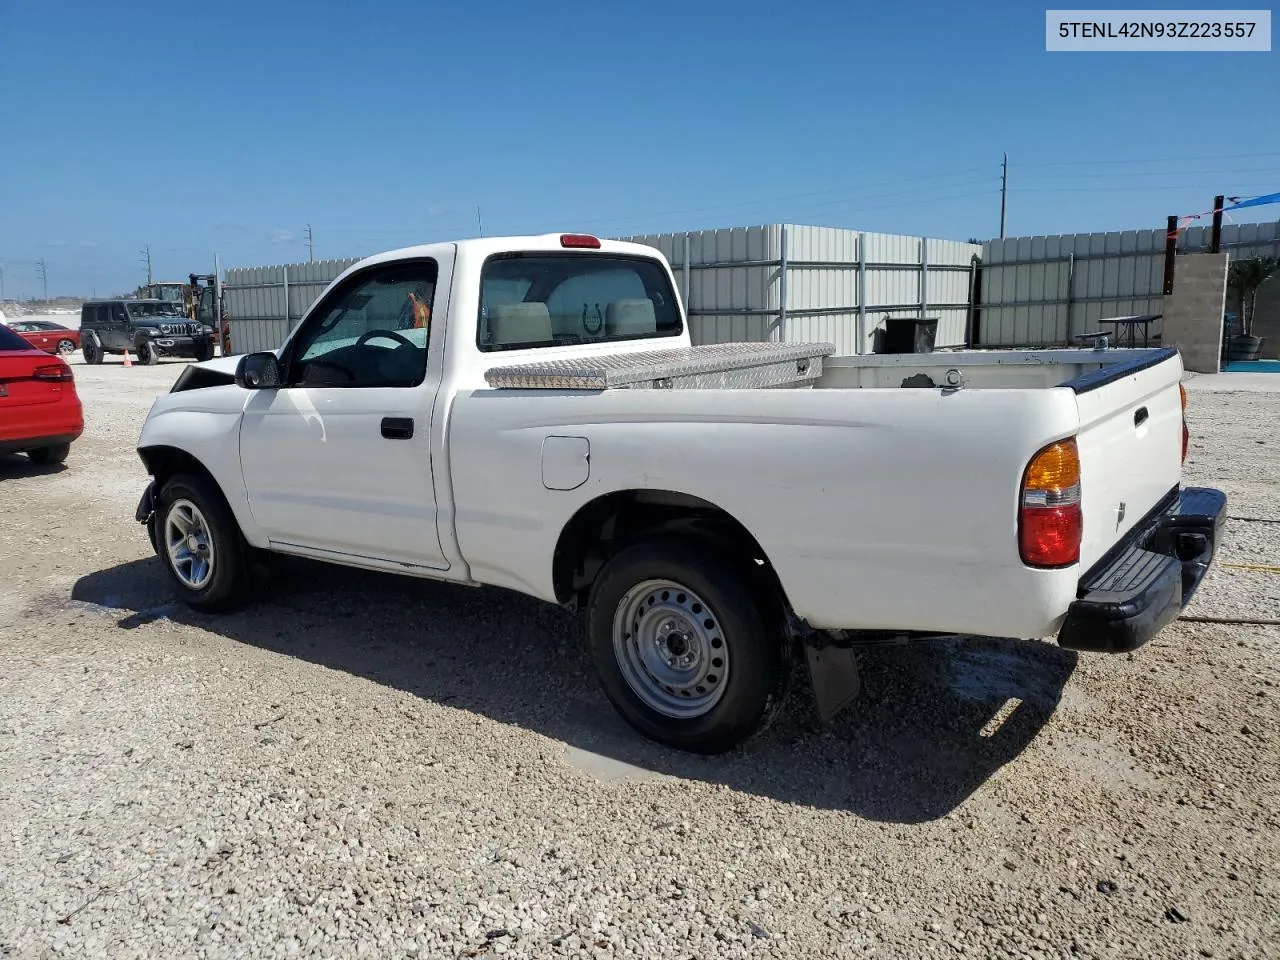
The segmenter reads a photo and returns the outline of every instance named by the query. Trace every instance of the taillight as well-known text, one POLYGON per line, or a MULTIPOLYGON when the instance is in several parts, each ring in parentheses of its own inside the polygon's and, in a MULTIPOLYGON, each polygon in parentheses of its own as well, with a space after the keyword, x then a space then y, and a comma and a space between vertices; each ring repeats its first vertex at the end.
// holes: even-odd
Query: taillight
POLYGON ((64 364, 37 366, 32 373, 32 379, 45 382, 68 382, 74 379, 73 372, 69 366, 64 364))
POLYGON ((1182 441, 1181 456, 1183 461, 1185 462, 1189 449, 1189 431, 1186 419, 1187 398, 1187 392, 1184 385, 1180 383, 1179 386, 1181 401, 1182 413, 1182 441))
POLYGON ((567 234, 561 235, 560 240, 562 247, 569 248, 586 248, 599 249, 601 246, 600 240, 595 236, 582 234, 567 234))
POLYGON ((1019 523, 1019 545, 1022 562, 1030 566, 1048 568, 1069 566, 1079 561, 1083 522, 1081 506, 1080 464, 1077 444, 1073 437, 1047 446, 1039 451, 1026 468, 1022 484, 1019 523))

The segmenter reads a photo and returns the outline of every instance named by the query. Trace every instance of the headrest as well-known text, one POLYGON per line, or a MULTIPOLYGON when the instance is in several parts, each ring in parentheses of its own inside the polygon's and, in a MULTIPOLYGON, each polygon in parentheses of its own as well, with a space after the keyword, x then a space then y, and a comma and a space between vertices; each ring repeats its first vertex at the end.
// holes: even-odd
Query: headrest
POLYGON ((611 336, 644 334, 657 332, 655 308, 652 300, 646 298, 613 300, 606 307, 606 328, 611 336))
POLYGON ((488 324, 491 342, 495 344, 507 344, 533 342, 548 342, 554 339, 548 307, 544 302, 518 302, 488 307, 488 324))

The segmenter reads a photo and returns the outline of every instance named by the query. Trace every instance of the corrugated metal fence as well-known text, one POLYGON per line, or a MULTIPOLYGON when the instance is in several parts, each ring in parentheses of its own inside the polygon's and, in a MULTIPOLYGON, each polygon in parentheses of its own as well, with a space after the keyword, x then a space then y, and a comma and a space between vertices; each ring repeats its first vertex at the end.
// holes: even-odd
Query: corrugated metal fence
MULTIPOLYGON (((979 244, 820 227, 776 224, 623 238, 655 247, 672 263, 689 316, 694 343, 766 340, 834 342, 839 354, 874 352, 877 332, 889 316, 937 318, 936 345, 1023 346, 1057 345, 1097 328, 1099 318, 1162 312, 1164 230, 1008 238, 979 244)), ((227 270, 223 289, 232 329, 234 353, 276 348, 327 285, 357 259, 346 259, 227 270)), ((1280 254, 1280 222, 1223 226, 1222 245, 1232 258, 1280 254)), ((1209 227, 1194 227, 1180 235, 1179 252, 1208 250, 1209 227)), ((1159 320, 1149 332, 1160 334, 1159 320)))
POLYGON ((229 318, 232 352, 238 354, 271 350, 281 345, 288 333, 333 279, 359 259, 325 260, 275 266, 227 269, 222 289, 223 299, 229 318))
MULTIPOLYGON (((696 344, 750 340, 831 341, 840 353, 870 352, 886 317, 906 315, 938 319, 937 346, 964 344, 974 260, 982 248, 975 244, 820 227, 779 224, 622 238, 655 247, 672 263, 690 319, 691 336, 696 344)), ((357 259, 345 259, 227 270, 223 293, 230 319, 233 353, 275 349, 327 285, 357 259)))
POLYGON ((977 244, 822 227, 780 224, 622 238, 655 247, 669 260, 676 273, 690 319, 691 337, 696 344, 742 341, 833 342, 839 355, 872 352, 877 332, 891 315, 938 319, 937 346, 964 344, 974 260, 982 248, 977 244))
MULTIPOLYGON (((1064 344, 1080 334, 1097 331, 1100 318, 1131 315, 1154 315, 1162 313, 1165 230, 1150 230, 1068 235, 1032 236, 989 241, 983 245, 974 338, 980 346, 1028 346, 1064 344)), ((1232 259, 1280 255, 1280 222, 1224 225, 1221 247, 1232 259)), ((1180 234, 1177 248, 1180 253, 1204 252, 1210 248, 1210 227, 1193 227, 1180 234)), ((1151 325, 1150 334, 1159 335, 1162 327, 1158 320, 1151 325)))

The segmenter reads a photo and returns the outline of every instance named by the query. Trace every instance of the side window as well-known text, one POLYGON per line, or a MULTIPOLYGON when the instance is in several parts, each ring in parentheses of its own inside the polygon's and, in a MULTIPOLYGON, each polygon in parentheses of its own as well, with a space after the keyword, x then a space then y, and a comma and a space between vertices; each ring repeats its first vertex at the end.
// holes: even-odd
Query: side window
POLYGON ((123 324, 127 322, 128 318, 123 304, 111 304, 111 322, 116 323, 123 324))
POLYGON ((374 267, 350 278, 312 312, 291 347, 289 381, 296 385, 361 387, 416 386, 424 380, 427 366, 428 339, 439 265, 428 259, 374 267))
POLYGON ((96 319, 98 323, 104 325, 110 322, 110 305, 106 304, 99 304, 96 308, 96 319))
POLYGON ((94 308, 92 304, 82 304, 81 323, 82 326, 93 321, 94 315, 94 308))

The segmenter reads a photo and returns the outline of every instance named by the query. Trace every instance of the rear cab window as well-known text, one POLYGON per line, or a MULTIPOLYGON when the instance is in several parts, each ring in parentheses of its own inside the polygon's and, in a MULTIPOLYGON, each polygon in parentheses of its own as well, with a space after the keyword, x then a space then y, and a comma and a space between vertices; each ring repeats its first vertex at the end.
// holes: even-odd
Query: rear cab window
POLYGON ((668 276, 655 259, 629 255, 546 252, 498 254, 487 259, 481 270, 477 347, 483 352, 679 336, 684 326, 668 276))

